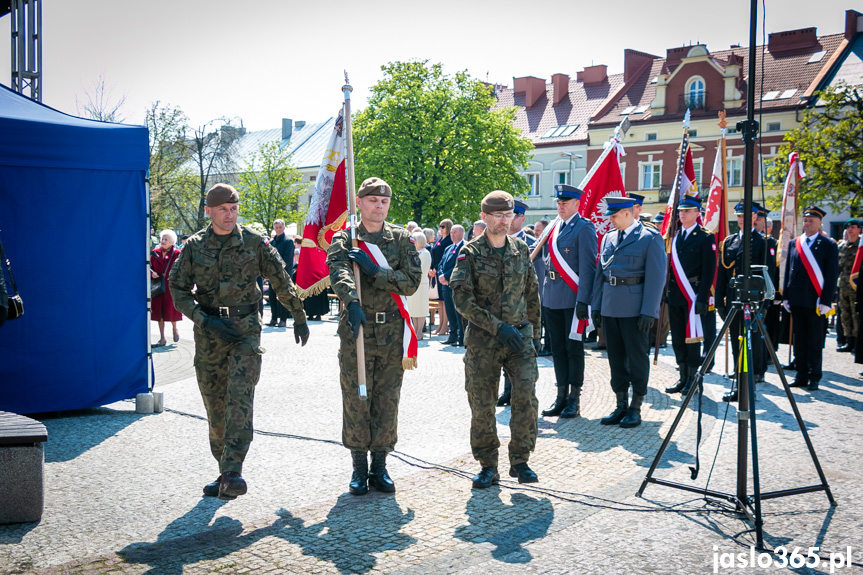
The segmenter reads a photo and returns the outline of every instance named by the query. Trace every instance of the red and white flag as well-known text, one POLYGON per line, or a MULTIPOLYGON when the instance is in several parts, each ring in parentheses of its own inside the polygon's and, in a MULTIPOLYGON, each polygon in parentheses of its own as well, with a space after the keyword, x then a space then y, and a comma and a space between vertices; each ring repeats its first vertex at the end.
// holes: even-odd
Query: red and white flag
POLYGON ((781 227, 779 243, 778 266, 780 276, 778 289, 783 289, 785 277, 785 264, 790 243, 797 236, 798 224, 798 180, 806 175, 797 152, 792 152, 789 156, 789 168, 784 187, 781 211, 781 227))
POLYGON ((714 234, 717 245, 721 244, 727 235, 727 199, 725 190, 723 186, 725 165, 724 164, 721 152, 721 146, 717 146, 717 151, 710 183, 707 204, 705 210, 705 220, 704 227, 714 234))
POLYGON ((605 158, 582 188, 585 193, 581 198, 579 211, 581 216, 588 218, 592 221, 596 229, 600 246, 604 235, 613 229, 610 219, 605 214, 607 206, 605 200, 606 196, 619 197, 625 196, 625 190, 619 164, 619 157, 624 155, 623 146, 615 141, 605 144, 617 147, 605 156, 605 158))
MULTIPOLYGON (((699 197, 698 189, 691 152, 691 148, 687 146, 683 173, 679 175, 679 181, 675 183, 681 191, 680 196, 681 199, 685 196, 699 197)), ((665 211, 665 216, 662 223, 661 234, 665 236, 669 226, 674 207, 675 195, 675 189, 671 190, 665 211)))
POLYGON ((348 215, 347 208, 347 196, 345 152, 346 147, 343 126, 343 109, 337 118, 318 173, 304 229, 297 272, 296 284, 301 298, 321 293, 330 286, 329 269, 326 263, 326 255, 334 234, 345 228, 348 215))

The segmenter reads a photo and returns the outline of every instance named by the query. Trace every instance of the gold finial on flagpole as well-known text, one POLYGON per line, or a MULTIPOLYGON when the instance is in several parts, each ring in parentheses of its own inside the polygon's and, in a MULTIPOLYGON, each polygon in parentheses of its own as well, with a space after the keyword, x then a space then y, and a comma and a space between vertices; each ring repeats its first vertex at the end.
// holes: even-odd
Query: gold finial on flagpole
POLYGON ((342 89, 342 90, 352 92, 352 87, 349 82, 348 75, 348 73, 345 69, 344 72, 345 84, 342 89))

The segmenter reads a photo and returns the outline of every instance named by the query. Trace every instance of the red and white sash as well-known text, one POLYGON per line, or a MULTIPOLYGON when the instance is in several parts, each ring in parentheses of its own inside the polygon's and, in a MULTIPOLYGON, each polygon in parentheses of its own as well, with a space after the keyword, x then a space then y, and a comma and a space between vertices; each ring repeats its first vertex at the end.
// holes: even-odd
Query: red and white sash
MULTIPOLYGON (((390 292, 397 305, 401 316, 404 322, 403 347, 403 357, 402 364, 405 370, 417 368, 418 342, 417 337, 411 321, 410 315, 407 309, 407 304, 406 297, 390 292)), ((392 269, 379 247, 374 244, 359 240, 358 246, 365 251, 378 266, 384 269, 392 269)))
POLYGON ((696 294, 687 277, 676 249, 676 244, 679 236, 675 235, 672 241, 671 249, 672 261, 672 269, 678 286, 679 286, 684 297, 687 301, 689 308, 685 343, 697 343, 704 340, 704 335, 703 328, 700 316, 695 312, 696 294))
MULTIPOLYGON (((566 225, 562 220, 558 218, 550 233, 548 244, 550 246, 549 255, 555 270, 563 278, 566 283, 577 295, 579 287, 579 276, 568 264, 560 252, 557 241, 561 226, 566 225)), ((592 320, 578 320, 574 314, 570 331, 569 338, 581 341, 585 335, 594 329, 592 320)))
POLYGON ((796 238, 796 248, 798 253, 816 292, 819 300, 821 296, 824 284, 824 278, 819 266, 810 248, 807 244, 805 233, 796 238))

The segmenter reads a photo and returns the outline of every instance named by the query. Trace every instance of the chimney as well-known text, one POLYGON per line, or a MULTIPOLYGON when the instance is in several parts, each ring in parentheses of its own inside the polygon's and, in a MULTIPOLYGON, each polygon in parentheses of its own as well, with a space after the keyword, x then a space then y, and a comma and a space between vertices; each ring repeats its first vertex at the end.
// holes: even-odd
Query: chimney
POLYGON ((292 119, 286 118, 282 118, 282 140, 290 140, 292 135, 293 123, 292 119))
POLYGON ((303 128, 306 124, 306 121, 295 121, 294 124, 294 129, 298 131, 303 128))
POLYGON ((587 85, 599 84, 607 80, 607 66, 603 64, 587 67, 581 72, 577 72, 577 80, 582 82, 587 85))
POLYGON ((666 60, 668 64, 675 64, 679 62, 688 52, 691 48, 691 46, 685 46, 681 47, 673 48, 667 50, 666 60))
POLYGON ((800 29, 769 34, 768 39, 768 50, 772 54, 813 47, 817 44, 816 27, 800 29))
POLYGON ((854 10, 848 9, 850 10, 846 10, 845 29, 844 38, 849 41, 858 33, 863 32, 863 14, 860 13, 854 10))
POLYGON ((515 95, 525 93, 525 107, 530 108, 538 101, 541 96, 545 94, 546 88, 546 84, 544 79, 528 76, 529 77, 513 78, 515 95))
POLYGON ((568 90, 570 78, 567 74, 552 74, 553 94, 553 106, 559 104, 568 94, 568 90))
POLYGON ((648 54, 629 49, 624 49, 624 83, 627 84, 636 79, 643 71, 644 67, 649 65, 658 57, 648 54))

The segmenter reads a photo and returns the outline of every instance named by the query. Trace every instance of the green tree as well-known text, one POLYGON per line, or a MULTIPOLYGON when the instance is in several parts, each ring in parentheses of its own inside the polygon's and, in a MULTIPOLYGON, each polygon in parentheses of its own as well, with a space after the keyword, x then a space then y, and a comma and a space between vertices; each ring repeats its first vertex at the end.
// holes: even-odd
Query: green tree
POLYGON ((206 224, 205 208, 207 191, 215 183, 214 178, 218 176, 223 179, 225 175, 236 173, 235 167, 233 143, 246 133, 240 120, 240 126, 235 126, 230 119, 220 118, 211 121, 193 130, 192 135, 186 140, 187 144, 188 161, 184 165, 185 175, 191 174, 191 178, 184 178, 190 193, 193 188, 196 203, 194 231, 203 228, 206 224))
POLYGON ((440 64, 429 65, 427 61, 392 62, 382 67, 384 78, 372 88, 368 106, 356 114, 352 123, 357 183, 370 176, 381 177, 391 185, 394 195, 389 217, 396 221, 414 220, 427 225, 448 217, 457 222, 465 222, 477 218, 481 199, 491 190, 502 189, 520 197, 528 191, 528 184, 518 170, 525 168, 533 146, 513 125, 515 108, 491 110, 496 101, 489 88, 463 71, 451 77, 444 74, 440 64))
POLYGON ((157 101, 149 105, 146 114, 146 122, 150 139, 149 143, 150 163, 149 175, 152 225, 158 229, 172 228, 192 232, 197 231, 197 206, 193 175, 186 165, 189 159, 186 135, 189 129, 187 117, 179 107, 172 107, 157 101))
MULTIPOLYGON (((800 180, 798 205, 802 207, 815 203, 836 212, 849 211, 853 214, 859 213, 863 205, 863 118, 863 85, 851 86, 840 84, 814 94, 815 106, 804 111, 800 127, 786 133, 785 142, 780 149, 780 158, 787 158, 791 152, 797 151, 805 167, 806 176, 800 180)), ((788 170, 788 161, 778 161, 768 171, 768 179, 780 189, 788 170)), ((773 207, 781 206, 781 193, 770 200, 773 207)))
POLYGON ((291 165, 292 159, 286 148, 282 148, 277 140, 262 144, 249 158, 243 172, 239 176, 240 187, 243 194, 240 206, 240 215, 248 220, 262 223, 266 230, 271 230, 275 219, 283 219, 287 222, 299 223, 304 218, 304 210, 299 209, 298 200, 303 190, 302 181, 302 173, 291 165))

